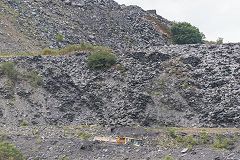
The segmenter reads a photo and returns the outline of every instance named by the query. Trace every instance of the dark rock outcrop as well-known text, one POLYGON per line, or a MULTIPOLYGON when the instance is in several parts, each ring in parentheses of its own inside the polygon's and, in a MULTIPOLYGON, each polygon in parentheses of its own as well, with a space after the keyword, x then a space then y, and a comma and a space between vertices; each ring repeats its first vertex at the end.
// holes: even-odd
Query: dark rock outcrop
MULTIPOLYGON (((150 45, 166 45, 171 43, 161 31, 154 26, 154 24, 145 18, 151 14, 136 6, 130 6, 120 5, 112 0, 103 0, 99 1, 95 0, 76 0, 63 1, 41 0, 14 1, 2 0, 0 8, 1 18, 4 22, 0 28, 0 32, 6 37, 0 40, 0 53, 7 52, 15 52, 35 50, 46 47, 55 48, 62 48, 68 44, 79 44, 83 40, 94 45, 106 46, 116 49, 126 50, 143 48, 150 45), (56 36, 60 33, 63 37, 63 39, 59 41, 56 36)), ((171 26, 171 22, 158 15, 150 15, 158 21, 167 26, 171 26)))
POLYGON ((94 124, 117 125, 142 125, 146 126, 157 125, 169 125, 190 127, 191 126, 199 126, 215 127, 219 126, 228 127, 239 127, 240 101, 239 73, 238 64, 234 59, 239 57, 239 49, 236 49, 239 44, 225 44, 223 45, 176 45, 168 47, 152 47, 151 51, 146 50, 141 52, 129 53, 124 53, 116 52, 118 59, 117 65, 109 69, 103 70, 98 70, 92 69, 87 66, 87 57, 90 53, 79 53, 74 55, 55 57, 48 56, 28 57, 13 57, 8 59, 16 62, 18 68, 21 72, 34 70, 42 76, 44 80, 44 85, 37 89, 30 87, 28 80, 18 81, 15 85, 16 89, 6 88, 8 85, 3 75, 0 76, 2 80, 0 89, 4 94, 10 96, 2 96, 0 102, 0 106, 6 106, 2 108, 3 114, 1 120, 10 124, 17 124, 21 119, 25 119, 34 124, 63 124, 67 125, 72 124, 94 124), (121 68, 125 68, 124 72, 121 68))

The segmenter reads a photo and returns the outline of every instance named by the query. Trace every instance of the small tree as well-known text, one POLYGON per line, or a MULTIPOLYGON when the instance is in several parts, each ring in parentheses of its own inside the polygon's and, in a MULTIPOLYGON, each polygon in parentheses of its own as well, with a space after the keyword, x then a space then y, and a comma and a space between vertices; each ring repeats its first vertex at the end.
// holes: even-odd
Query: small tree
POLYGON ((190 44, 203 43, 203 40, 204 36, 199 30, 197 27, 193 26, 189 23, 185 22, 178 22, 180 23, 175 23, 171 28, 172 36, 172 40, 173 38, 174 43, 179 44, 190 44))
POLYGON ((96 51, 98 52, 94 52, 89 56, 88 57, 88 62, 87 62, 89 67, 98 68, 102 68, 109 67, 116 63, 117 58, 114 54, 104 51, 96 51))

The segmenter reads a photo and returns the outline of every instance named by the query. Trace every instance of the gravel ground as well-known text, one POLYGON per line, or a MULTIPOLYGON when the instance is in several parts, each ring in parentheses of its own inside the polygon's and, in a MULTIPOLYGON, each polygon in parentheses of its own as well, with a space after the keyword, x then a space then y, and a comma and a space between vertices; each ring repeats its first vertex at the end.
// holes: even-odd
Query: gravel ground
MULTIPOLYGON (((49 126, 33 127, 29 126, 21 127, 2 127, 0 134, 3 138, 3 142, 6 140, 15 145, 25 155, 26 159, 30 160, 39 158, 41 160, 51 160, 55 159, 57 160, 62 158, 74 160, 90 160, 94 159, 103 160, 110 160, 114 159, 119 160, 140 160, 155 160, 163 159, 168 155, 178 160, 239 160, 240 154, 240 147, 239 140, 235 140, 230 150, 224 149, 225 150, 214 149, 211 140, 214 140, 215 134, 214 129, 205 129, 209 136, 209 142, 205 144, 199 144, 195 145, 190 149, 185 148, 182 144, 178 143, 170 136, 168 131, 164 128, 157 129, 155 128, 131 127, 114 127, 92 126, 86 126, 49 126), (130 144, 120 144, 105 142, 93 141, 94 136, 98 136, 115 138, 123 136, 128 137, 135 137, 143 140, 142 144, 139 146, 134 146, 130 144), (90 136, 85 137, 82 133, 90 136)), ((196 131, 189 132, 189 129, 180 128, 175 128, 175 135, 191 135, 199 141, 198 135, 201 135, 202 132, 196 131)), ((239 134, 239 130, 234 129, 230 129, 226 132, 223 132, 224 137, 230 137, 234 134, 235 135, 239 134)), ((220 129, 219 133, 222 132, 220 129)))

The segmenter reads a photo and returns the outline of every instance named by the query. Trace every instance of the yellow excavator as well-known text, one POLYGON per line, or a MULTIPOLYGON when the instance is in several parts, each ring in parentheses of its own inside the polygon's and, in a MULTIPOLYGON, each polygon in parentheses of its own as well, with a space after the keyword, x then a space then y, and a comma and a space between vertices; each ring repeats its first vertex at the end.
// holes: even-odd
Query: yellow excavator
POLYGON ((142 141, 142 140, 134 138, 126 137, 120 137, 115 139, 111 138, 103 137, 94 137, 94 141, 102 141, 107 142, 118 143, 127 144, 131 144, 136 146, 140 146, 140 145, 142 141))

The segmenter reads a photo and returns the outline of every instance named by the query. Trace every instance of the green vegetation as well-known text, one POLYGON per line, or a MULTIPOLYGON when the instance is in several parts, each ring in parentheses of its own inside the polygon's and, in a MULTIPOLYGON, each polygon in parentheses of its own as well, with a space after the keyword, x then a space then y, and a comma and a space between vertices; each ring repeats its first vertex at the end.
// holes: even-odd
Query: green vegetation
POLYGON ((91 135, 85 132, 80 132, 76 134, 82 138, 82 139, 86 140, 90 138, 91 136, 91 135))
POLYGON ((184 147, 187 147, 190 151, 193 147, 194 146, 198 144, 198 141, 192 137, 194 136, 192 135, 181 136, 176 134, 175 135, 175 130, 173 129, 166 128, 166 129, 168 132, 170 136, 171 137, 184 147))
POLYGON ((69 160, 69 158, 65 156, 61 155, 59 155, 58 160, 69 160))
POLYGON ((42 141, 41 142, 41 137, 39 137, 36 141, 39 145, 42 141))
POLYGON ((63 160, 64 155, 63 157, 63 155, 59 155, 58 160, 63 160))
POLYGON ((89 126, 87 125, 81 125, 82 128, 89 128, 89 126))
POLYGON ((94 52, 89 56, 88 57, 88 66, 94 68, 106 68, 111 66, 116 63, 117 57, 113 54, 109 52, 105 51, 96 51, 98 52, 94 52))
POLYGON ((36 135, 40 133, 40 130, 34 130, 33 128, 32 133, 32 135, 36 135))
POLYGON ((222 134, 218 134, 217 137, 217 139, 215 143, 213 144, 214 148, 219 149, 227 149, 227 148, 231 142, 232 141, 228 138, 223 138, 223 135, 222 134))
MULTIPOLYGON (((5 133, 2 133, 2 136, 0 137, 0 141, 2 141, 9 136, 5 133)), ((0 158, 0 160, 1 160, 1 159, 0 158)))
POLYGON ((239 137, 238 135, 234 135, 233 139, 236 143, 237 141, 238 143, 239 137))
POLYGON ((42 54, 40 55, 44 55, 57 56, 59 54, 57 50, 52 49, 48 48, 43 49, 40 53, 42 54))
POLYGON ((204 130, 201 135, 201 137, 200 141, 202 144, 206 144, 208 140, 208 135, 205 130, 204 130))
POLYGON ((43 81, 42 77, 38 75, 35 71, 30 71, 32 72, 27 72, 26 75, 26 77, 30 79, 31 86, 36 88, 37 87, 43 85, 43 81))
POLYGON ((67 47, 59 50, 47 48, 44 49, 39 52, 34 53, 30 52, 26 52, 12 53, 1 53, 0 57, 15 56, 36 56, 40 55, 45 56, 56 56, 67 55, 74 54, 74 53, 83 51, 87 52, 104 51, 111 51, 111 49, 107 47, 99 46, 94 46, 90 44, 83 42, 85 41, 80 41, 82 42, 78 45, 67 45, 67 47))
POLYGON ((204 36, 199 30, 197 27, 193 26, 189 23, 185 22, 178 22, 180 23, 175 23, 171 28, 172 38, 174 42, 174 43, 179 44, 190 44, 203 43, 203 40, 204 36))
POLYGON ((28 122, 25 120, 23 120, 20 124, 20 126, 28 126, 28 122))
POLYGON ((185 82, 187 83, 184 83, 184 87, 187 88, 189 87, 189 83, 185 82))
POLYGON ((165 157, 165 160, 174 160, 174 158, 168 155, 165 157))
POLYGON ((9 100, 8 103, 9 105, 13 106, 15 104, 14 101, 16 99, 11 99, 13 100, 9 100))
POLYGON ((6 141, 1 143, 0 144, 0 160, 9 159, 9 160, 11 159, 18 160, 22 160, 24 159, 22 153, 18 150, 17 150, 15 146, 11 144, 8 144, 10 143, 6 141))
POLYGON ((176 135, 176 136, 175 140, 184 147, 188 148, 190 151, 193 147, 194 146, 198 144, 198 143, 196 139, 194 139, 192 135, 188 135, 184 136, 176 135))
POLYGON ((65 55, 74 54, 75 52, 88 51, 92 51, 90 52, 97 51, 110 51, 111 49, 106 47, 100 46, 94 46, 90 44, 83 42, 85 41, 80 41, 82 42, 78 45, 69 45, 65 48, 66 49, 56 50, 57 51, 57 55, 65 55))
POLYGON ((18 77, 20 74, 15 68, 15 64, 12 62, 3 62, 1 66, 1 68, 3 72, 10 80, 15 81, 16 81, 18 77))
MULTIPOLYGON (((19 77, 24 77, 27 79, 25 80, 30 79, 31 86, 36 88, 37 87, 43 84, 43 80, 41 76, 39 76, 36 72, 32 71, 30 72, 26 72, 25 75, 23 75, 15 69, 15 64, 12 62, 3 62, 1 66, 2 72, 11 80, 7 83, 9 83, 9 86, 13 87, 14 86, 14 82, 16 82, 19 77)), ((14 102, 11 100, 9 100, 9 104, 12 105, 14 105, 14 102)))
POLYGON ((56 37, 57 41, 59 42, 63 42, 64 41, 64 37, 61 32, 59 32, 56 37))
POLYGON ((175 130, 174 129, 166 128, 166 129, 168 132, 170 136, 170 137, 175 138, 178 136, 175 134, 175 130))
MULTIPOLYGON (((234 148, 235 147, 236 147, 235 143, 238 142, 239 138, 237 134, 236 134, 233 136, 223 136, 223 134, 221 133, 217 134, 216 138, 214 138, 216 134, 215 132, 210 135, 210 133, 207 133, 205 129, 204 128, 200 134, 192 134, 183 136, 175 133, 175 130, 172 128, 165 128, 165 129, 168 133, 168 138, 167 136, 165 141, 163 138, 161 145, 165 147, 174 146, 174 145, 179 147, 179 145, 188 149, 191 150, 194 146, 204 144, 204 145, 208 145, 213 147, 216 149, 222 149, 229 150, 234 148)), ((181 132, 183 131, 179 130, 181 134, 181 132)), ((157 144, 158 144, 158 142, 154 143, 157 144)))
POLYGON ((223 42, 223 38, 219 37, 216 42, 216 44, 222 44, 223 42))
POLYGON ((214 44, 223 44, 223 38, 219 37, 216 41, 210 41, 204 40, 204 44, 211 44, 209 45, 214 44))

